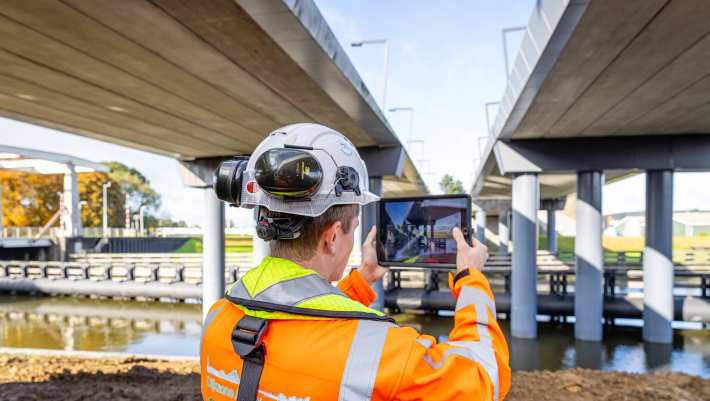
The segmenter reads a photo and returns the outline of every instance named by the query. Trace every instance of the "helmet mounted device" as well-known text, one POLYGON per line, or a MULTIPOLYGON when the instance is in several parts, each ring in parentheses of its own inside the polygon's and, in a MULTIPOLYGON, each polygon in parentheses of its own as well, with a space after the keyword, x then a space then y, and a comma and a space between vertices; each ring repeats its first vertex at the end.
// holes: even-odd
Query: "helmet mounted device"
POLYGON ((235 207, 256 208, 256 234, 265 241, 298 239, 305 224, 310 218, 320 215, 331 206, 342 204, 355 204, 364 205, 377 200, 377 196, 369 191, 367 168, 352 143, 340 133, 322 125, 308 123, 288 125, 270 133, 254 151, 251 156, 238 156, 220 163, 214 174, 213 187, 218 198, 235 207))

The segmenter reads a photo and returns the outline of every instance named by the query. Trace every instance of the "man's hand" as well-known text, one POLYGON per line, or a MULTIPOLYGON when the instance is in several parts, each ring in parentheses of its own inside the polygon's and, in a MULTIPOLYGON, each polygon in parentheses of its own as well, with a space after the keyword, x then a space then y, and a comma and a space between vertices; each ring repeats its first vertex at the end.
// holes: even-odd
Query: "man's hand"
POLYGON ((488 257, 488 251, 487 247, 477 240, 473 238, 473 247, 469 246, 459 228, 455 227, 453 230, 453 237, 457 244, 457 254, 456 258, 457 272, 472 268, 480 270, 484 267, 488 257))
POLYGON ((373 226, 367 236, 365 241, 362 246, 361 268, 358 270, 361 275, 370 285, 382 278, 382 276, 389 270, 386 268, 378 265, 375 243, 376 228, 373 226))

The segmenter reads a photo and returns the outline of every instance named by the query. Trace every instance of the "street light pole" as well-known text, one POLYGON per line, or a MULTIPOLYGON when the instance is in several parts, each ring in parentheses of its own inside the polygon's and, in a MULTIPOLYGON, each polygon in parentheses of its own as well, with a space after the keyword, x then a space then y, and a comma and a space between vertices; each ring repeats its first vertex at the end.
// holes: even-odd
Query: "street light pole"
POLYGON ((507 34, 520 31, 526 31, 528 26, 520 26, 518 27, 505 28, 501 31, 502 36, 503 48, 504 55, 505 71, 505 76, 507 80, 509 73, 508 51, 507 46, 507 34))
POLYGON ((385 49, 384 62, 384 76, 382 97, 381 106, 383 110, 386 109, 386 105, 387 87, 389 72, 389 43, 388 39, 370 39, 366 40, 362 40, 353 42, 351 44, 352 47, 362 47, 363 45, 374 44, 380 44, 384 45, 385 49))
POLYGON ((103 184, 102 187, 103 210, 102 217, 102 231, 103 237, 108 237, 108 207, 107 190, 111 187, 112 183, 111 181, 103 184))
POLYGON ((139 208, 139 228, 140 236, 143 237, 144 235, 144 212, 145 205, 141 205, 139 208))
POLYGON ((499 100, 495 102, 486 102, 485 105, 485 111, 486 119, 487 131, 490 136, 492 127, 491 125, 490 118, 489 107, 494 106, 500 105, 500 104, 499 100))
POLYGON ((486 136, 482 136, 478 138, 478 148, 479 158, 483 156, 482 155, 484 149, 481 145, 481 141, 484 140, 488 141, 489 137, 488 135, 486 136))
POLYGON ((392 112, 406 111, 410 113, 409 123, 408 142, 413 140, 413 126, 414 108, 412 107, 396 107, 394 108, 390 108, 389 111, 392 112))

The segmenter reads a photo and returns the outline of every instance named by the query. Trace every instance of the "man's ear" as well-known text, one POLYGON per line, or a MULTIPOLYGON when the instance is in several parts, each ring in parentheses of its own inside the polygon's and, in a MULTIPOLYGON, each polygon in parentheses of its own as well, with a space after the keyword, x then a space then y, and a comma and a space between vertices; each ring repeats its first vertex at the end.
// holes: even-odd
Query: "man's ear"
POLYGON ((335 244, 338 237, 342 232, 343 227, 341 221, 336 221, 327 228, 326 229, 323 234, 324 245, 326 251, 332 254, 335 253, 335 244))

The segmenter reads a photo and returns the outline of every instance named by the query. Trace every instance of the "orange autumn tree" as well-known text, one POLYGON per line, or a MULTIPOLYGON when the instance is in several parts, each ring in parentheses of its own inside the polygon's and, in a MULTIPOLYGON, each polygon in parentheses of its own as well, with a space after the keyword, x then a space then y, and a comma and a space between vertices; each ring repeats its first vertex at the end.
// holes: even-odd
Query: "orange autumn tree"
MULTIPOLYGON (((33 226, 37 227, 45 225, 57 211, 59 207, 60 194, 63 190, 63 175, 43 175, 12 171, 0 171, 0 186, 2 186, 3 223, 6 227, 11 226, 22 227, 33 226)), ((77 179, 80 199, 87 202, 81 209, 81 216, 83 227, 100 227, 102 223, 102 185, 112 179, 106 173, 79 173, 77 179)), ((108 194, 108 212, 110 226, 123 226, 124 196, 117 182, 113 182, 108 194)))
MULTIPOLYGON (((132 213, 136 213, 141 205, 146 206, 146 227, 161 225, 176 225, 169 219, 158 219, 154 215, 160 205, 160 196, 151 186, 149 180, 137 170, 118 162, 104 162, 110 169, 110 173, 79 173, 77 177, 80 200, 86 202, 81 209, 81 219, 84 227, 101 227, 103 210, 102 185, 110 181, 112 184, 108 191, 108 211, 109 227, 124 227, 125 194, 127 193, 132 213)), ((2 203, 4 210, 3 222, 5 226, 44 226, 59 209, 59 195, 63 190, 63 174, 45 175, 0 170, 0 184, 3 190, 2 203)))
POLYGON ((59 208, 59 198, 58 193, 62 191, 63 179, 62 175, 42 175, 11 171, 0 171, 0 186, 2 186, 2 204, 4 214, 3 223, 5 227, 12 226, 24 227, 31 226, 41 226, 47 223, 59 208))

